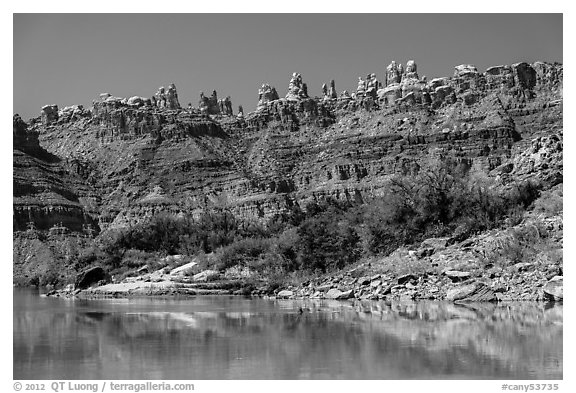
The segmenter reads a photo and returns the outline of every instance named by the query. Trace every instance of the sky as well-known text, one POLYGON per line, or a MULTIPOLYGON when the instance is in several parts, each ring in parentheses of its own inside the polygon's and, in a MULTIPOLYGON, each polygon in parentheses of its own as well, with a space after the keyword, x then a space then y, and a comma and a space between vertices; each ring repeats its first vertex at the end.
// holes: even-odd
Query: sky
POLYGON ((292 72, 300 72, 311 96, 321 96, 321 85, 335 79, 337 91, 355 91, 358 77, 374 72, 380 80, 384 79, 386 66, 393 60, 404 64, 411 59, 416 61, 420 76, 435 77, 452 76, 456 64, 475 64, 481 72, 493 65, 540 61, 562 62, 562 14, 13 14, 13 113, 18 113, 25 119, 38 116, 43 105, 55 104, 61 107, 78 104, 88 107, 104 92, 121 97, 141 96, 151 97, 159 87, 175 83, 182 106, 197 105, 201 90, 208 95, 215 89, 220 99, 230 94, 235 112, 240 104, 247 113, 254 110, 258 100, 258 89, 264 82, 274 85, 281 96, 285 95, 292 72))

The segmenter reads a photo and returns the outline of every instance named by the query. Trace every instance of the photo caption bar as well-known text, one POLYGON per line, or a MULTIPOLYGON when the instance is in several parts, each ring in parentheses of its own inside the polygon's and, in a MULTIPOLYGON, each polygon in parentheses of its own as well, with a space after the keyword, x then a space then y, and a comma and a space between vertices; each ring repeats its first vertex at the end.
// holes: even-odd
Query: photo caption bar
POLYGON ((79 381, 45 381, 43 382, 14 382, 13 387, 14 391, 18 392, 45 391, 58 393, 63 392, 137 392, 135 393, 144 392, 170 391, 189 392, 194 391, 195 387, 194 383, 186 383, 149 381, 129 382, 107 381, 93 381, 89 382, 79 381))

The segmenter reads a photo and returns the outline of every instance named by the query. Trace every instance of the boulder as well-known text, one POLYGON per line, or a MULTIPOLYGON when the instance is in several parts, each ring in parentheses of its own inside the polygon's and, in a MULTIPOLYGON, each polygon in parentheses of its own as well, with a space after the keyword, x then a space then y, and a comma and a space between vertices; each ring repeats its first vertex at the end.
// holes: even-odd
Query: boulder
POLYGON ((283 290, 279 292, 278 293, 276 296, 278 298, 288 298, 294 295, 294 292, 289 290, 283 290))
POLYGON ((345 300, 354 297, 353 290, 341 291, 338 289, 334 288, 329 290, 326 294, 326 298, 340 300, 345 300))
POLYGON ((201 272, 193 276, 193 280, 196 281, 208 281, 216 279, 219 277, 219 272, 214 270, 209 270, 209 269, 201 272))
POLYGON ((496 299, 493 291, 486 284, 479 282, 469 284, 457 287, 449 290, 446 295, 446 300, 451 301, 493 301, 496 299))
POLYGON ((529 262, 519 262, 521 263, 517 263, 512 267, 518 272, 524 272, 530 270, 531 270, 534 268, 534 264, 529 262))
POLYGON ((342 292, 339 290, 335 288, 332 288, 331 290, 330 288, 326 294, 326 297, 331 299, 335 299, 339 296, 340 296, 342 292))
POLYGON ((471 273, 469 272, 453 270, 448 270, 443 272, 443 274, 449 278, 454 282, 463 281, 471 277, 471 273))
POLYGON ((555 301, 563 301, 563 276, 555 276, 549 281, 544 285, 543 290, 545 299, 555 301))
POLYGON ((321 285, 316 288, 316 290, 321 292, 325 292, 329 291, 332 287, 333 285, 330 283, 326 283, 322 285, 321 285))
POLYGON ((432 248, 436 251, 446 248, 448 244, 450 238, 448 237, 444 237, 440 238, 430 238, 425 240, 421 243, 421 247, 424 248, 432 248))
POLYGON ((94 284, 105 278, 105 272, 102 267, 98 266, 89 268, 78 274, 75 283, 75 288, 85 289, 94 284))
POLYGON ((380 288, 380 295, 386 295, 391 293, 393 286, 394 285, 390 284, 388 285, 380 288))
POLYGON ((430 248, 421 248, 415 251, 414 252, 415 257, 416 255, 416 258, 420 259, 433 255, 435 251, 434 248, 430 248))
POLYGON ((198 264, 195 262, 190 262, 174 269, 170 272, 171 277, 172 276, 181 276, 188 275, 198 269, 197 266, 198 264))
POLYGON ((411 274, 408 274, 400 276, 397 280, 398 284, 399 285, 403 285, 408 282, 412 280, 416 280, 417 278, 415 275, 411 274))

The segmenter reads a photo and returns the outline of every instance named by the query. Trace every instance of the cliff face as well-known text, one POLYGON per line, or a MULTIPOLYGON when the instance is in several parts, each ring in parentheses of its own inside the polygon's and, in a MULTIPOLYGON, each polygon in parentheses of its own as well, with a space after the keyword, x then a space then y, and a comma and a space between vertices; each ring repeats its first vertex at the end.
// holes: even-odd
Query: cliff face
MULTIPOLYGON (((106 95, 89 110, 72 106, 56 113, 52 105, 31 123, 25 134, 14 132, 14 230, 23 230, 29 221, 42 228, 58 223, 76 232, 93 222, 103 229, 123 226, 159 211, 194 213, 210 207, 226 207, 239 216, 267 218, 292 206, 325 197, 361 201, 379 194, 393 175, 416 173, 432 157, 450 157, 469 168, 491 173, 537 175, 539 171, 526 162, 546 162, 547 158, 526 156, 536 140, 556 135, 561 151, 563 70, 561 65, 541 63, 491 67, 483 74, 470 65, 457 66, 453 77, 427 80, 418 76, 415 62, 408 62, 406 69, 393 63, 387 69, 385 83, 380 83, 372 73, 365 81, 360 78, 358 91, 336 95, 334 82, 323 98, 310 98, 299 74, 293 74, 286 97, 279 99, 276 89, 266 84, 262 86, 257 110, 246 115, 241 111, 233 117, 229 98, 210 107, 202 93, 200 108, 181 109, 171 85, 172 96, 163 99, 160 91, 152 100, 133 97, 127 100, 106 95)), ((561 158, 554 163, 546 180, 552 185, 562 181, 561 158)))
POLYGON ((38 134, 27 129, 27 125, 16 115, 13 120, 13 231, 20 231, 33 228, 47 230, 53 227, 80 232, 84 231, 94 233, 98 232, 97 220, 99 197, 95 191, 88 182, 73 171, 69 163, 43 149, 38 142, 38 134))

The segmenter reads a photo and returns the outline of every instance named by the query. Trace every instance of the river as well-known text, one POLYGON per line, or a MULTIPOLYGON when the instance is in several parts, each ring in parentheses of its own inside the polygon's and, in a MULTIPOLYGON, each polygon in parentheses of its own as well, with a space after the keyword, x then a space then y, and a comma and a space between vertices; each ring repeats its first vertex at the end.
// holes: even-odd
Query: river
POLYGON ((459 305, 443 302, 345 302, 321 300, 269 300, 222 296, 216 297, 85 300, 40 297, 37 291, 26 289, 13 289, 13 325, 14 379, 180 379, 187 380, 210 379, 562 379, 563 355, 563 308, 562 304, 525 303, 459 305))

